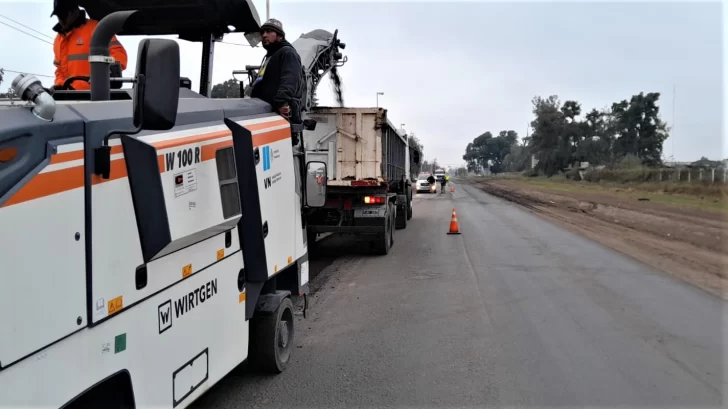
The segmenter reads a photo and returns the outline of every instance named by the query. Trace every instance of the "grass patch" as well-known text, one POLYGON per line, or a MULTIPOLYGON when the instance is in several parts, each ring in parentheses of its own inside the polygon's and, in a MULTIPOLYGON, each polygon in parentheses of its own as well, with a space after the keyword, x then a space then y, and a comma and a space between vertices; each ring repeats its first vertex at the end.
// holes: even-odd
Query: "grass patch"
POLYGON ((677 206, 698 208, 703 210, 723 212, 728 213, 728 186, 716 184, 707 184, 696 183, 692 184, 672 182, 612 183, 608 182, 595 183, 571 181, 560 175, 549 178, 543 177, 509 177, 504 179, 523 186, 530 186, 547 190, 553 191, 601 194, 632 200, 640 198, 647 198, 651 201, 677 206))

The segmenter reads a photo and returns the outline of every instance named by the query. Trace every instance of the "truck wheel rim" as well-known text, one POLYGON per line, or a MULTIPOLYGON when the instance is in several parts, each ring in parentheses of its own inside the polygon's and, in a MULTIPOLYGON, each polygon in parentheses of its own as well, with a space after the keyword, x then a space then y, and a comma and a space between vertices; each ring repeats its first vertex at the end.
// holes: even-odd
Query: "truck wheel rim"
POLYGON ((280 327, 279 347, 284 349, 287 347, 289 339, 289 332, 288 323, 285 321, 281 321, 279 325, 280 327))
POLYGON ((281 363, 286 363, 290 356, 290 351, 293 335, 293 318, 292 311, 288 308, 282 313, 278 328, 278 341, 277 346, 279 359, 281 363))

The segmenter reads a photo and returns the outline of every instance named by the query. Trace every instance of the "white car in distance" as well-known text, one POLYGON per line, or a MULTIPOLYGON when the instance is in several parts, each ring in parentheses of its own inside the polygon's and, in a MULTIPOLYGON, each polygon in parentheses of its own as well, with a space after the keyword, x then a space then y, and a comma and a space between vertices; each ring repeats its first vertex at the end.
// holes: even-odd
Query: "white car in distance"
POLYGON ((419 193, 425 192, 434 193, 436 192, 436 187, 437 183, 430 184, 427 179, 432 175, 429 173, 421 173, 418 177, 415 185, 416 187, 416 192, 419 193))

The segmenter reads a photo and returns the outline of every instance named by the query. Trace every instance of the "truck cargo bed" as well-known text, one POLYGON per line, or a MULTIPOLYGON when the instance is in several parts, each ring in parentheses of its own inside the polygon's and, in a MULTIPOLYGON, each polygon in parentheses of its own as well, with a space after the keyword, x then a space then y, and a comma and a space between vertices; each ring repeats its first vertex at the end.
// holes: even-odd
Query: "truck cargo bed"
POLYGON ((340 108, 314 107, 307 117, 317 120, 317 126, 315 131, 304 132, 304 141, 309 160, 319 160, 328 164, 328 186, 375 186, 402 181, 406 174, 405 165, 409 159, 406 136, 401 136, 387 118, 387 111, 383 108, 340 108))

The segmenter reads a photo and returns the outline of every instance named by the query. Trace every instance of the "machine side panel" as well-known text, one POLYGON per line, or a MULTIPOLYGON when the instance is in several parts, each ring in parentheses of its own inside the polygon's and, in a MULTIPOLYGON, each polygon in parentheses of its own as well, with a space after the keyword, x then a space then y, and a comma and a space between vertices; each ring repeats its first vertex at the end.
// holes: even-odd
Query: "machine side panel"
MULTIPOLYGON (((239 245, 236 237, 226 249, 225 230, 231 229, 237 222, 239 215, 227 226, 221 218, 222 209, 215 157, 217 149, 232 145, 229 129, 223 124, 223 112, 214 101, 203 99, 181 99, 176 127, 169 131, 140 133, 137 137, 139 141, 153 146, 157 154, 158 176, 162 181, 172 242, 147 265, 142 254, 136 213, 134 208, 124 155, 119 139, 111 139, 111 178, 104 180, 95 175, 90 175, 91 227, 91 268, 87 277, 93 290, 89 297, 89 314, 95 324, 132 307, 152 295, 180 282, 199 271, 219 261, 218 250, 227 255, 239 245), (176 170, 189 171, 195 165, 198 181, 205 179, 205 184, 191 186, 176 198, 175 204, 169 204, 176 190, 174 176, 176 170), (210 209, 201 218, 197 200, 189 198, 204 191, 205 198, 215 201, 204 203, 210 209), (146 286, 134 274, 146 268, 146 286), (183 150, 188 152, 182 164, 178 155, 183 150), (175 206, 184 199, 184 208, 175 206), (200 162, 195 160, 198 147, 200 162)), ((93 150, 100 145, 104 135, 111 130, 131 129, 131 103, 124 101, 93 104, 81 104, 74 106, 87 120, 88 143, 83 147, 88 163, 92 163, 93 150)), ((254 112, 261 111, 256 103, 240 103, 239 108, 251 107, 254 112)))
MULTIPOLYGON (((4 290, 0 302, 0 368, 4 368, 29 354, 42 348, 86 326, 86 289, 85 270, 83 173, 71 174, 68 183, 77 183, 79 187, 62 192, 43 196, 43 190, 34 191, 38 197, 15 203, 6 202, 6 206, 0 208, 0 225, 4 231, 0 255, 3 262, 0 277, 0 287, 4 290)), ((60 164, 47 164, 35 178, 57 177, 65 171, 60 164)))
POLYGON ((131 375, 136 408, 174 408, 174 385, 181 386, 179 369, 199 355, 204 350, 208 350, 207 382, 184 397, 178 393, 177 409, 186 407, 239 364, 248 356, 249 325, 245 318, 245 294, 238 290, 237 277, 243 263, 239 251, 231 254, 209 268, 164 291, 150 297, 139 305, 99 325, 82 330, 0 372, 0 402, 4 408, 59 408, 101 380, 124 369, 131 375))
MULTIPOLYGON (((237 224, 240 214, 227 221, 223 218, 222 200, 217 172, 216 150, 232 146, 230 131, 224 125, 209 122, 190 128, 140 136, 137 143, 143 143, 155 150, 153 157, 129 160, 129 167, 139 166, 148 171, 154 167, 156 172, 148 173, 146 181, 158 197, 155 205, 154 195, 147 197, 140 191, 133 192, 130 186, 129 173, 123 153, 112 154, 111 180, 94 183, 92 196, 93 226, 93 322, 99 322, 204 269, 220 260, 219 254, 228 254, 240 248, 236 236, 231 247, 226 247, 224 234, 237 224), (139 223, 152 223, 151 230, 169 228, 170 240, 161 251, 156 247, 154 257, 143 257, 139 223), (150 206, 165 206, 167 220, 148 218, 146 222, 136 220, 148 210, 145 206, 148 201, 150 206), (141 268, 146 268, 146 285, 141 286, 134 274, 141 268), (107 308, 99 310, 95 307, 105 304, 107 308), (176 183, 179 176, 184 178, 183 183, 176 183), (107 307, 110 302, 116 303, 114 308, 107 307), (140 201, 135 211, 134 200, 140 201), (183 152, 187 157, 180 163, 183 152), (129 272, 122 275, 118 271, 129 272)), ((119 140, 112 140, 112 153, 119 147, 119 140)))
POLYGON ((29 108, 0 108, 0 150, 15 157, 9 160, 0 161, 0 206, 7 206, 31 200, 43 196, 47 196, 67 190, 72 186, 68 181, 69 172, 38 174, 56 154, 52 164, 62 162, 65 156, 64 148, 69 142, 69 138, 77 138, 76 142, 81 142, 84 134, 84 123, 69 107, 59 106, 53 122, 45 122, 34 116, 29 108))
POLYGON ((61 163, 68 146, 83 140, 84 124, 74 112, 64 107, 58 107, 55 122, 45 122, 34 116, 28 107, 0 108, 0 149, 3 158, 0 162, 0 225, 4 231, 0 255, 2 262, 0 286, 5 291, 0 299, 0 369, 5 368, 30 354, 79 330, 86 326, 85 276, 83 173, 61 163))
POLYGON ((268 278, 294 262, 295 249, 293 233, 291 227, 295 225, 294 203, 297 199, 295 192, 295 178, 293 166, 293 155, 290 126, 285 120, 284 122, 272 127, 270 132, 253 131, 253 146, 259 150, 261 159, 256 167, 257 181, 260 198, 261 214, 264 227, 266 256, 268 267, 268 278))

